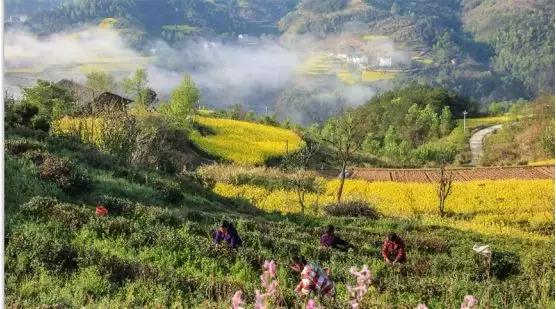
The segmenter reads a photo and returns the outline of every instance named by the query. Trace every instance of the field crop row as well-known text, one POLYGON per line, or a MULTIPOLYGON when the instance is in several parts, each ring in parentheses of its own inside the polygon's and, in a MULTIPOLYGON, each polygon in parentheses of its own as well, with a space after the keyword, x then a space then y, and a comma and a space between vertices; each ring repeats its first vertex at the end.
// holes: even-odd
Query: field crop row
MULTIPOLYGON (((491 235, 500 235, 538 239, 548 239, 554 223, 554 180, 510 180, 459 182, 454 183, 453 193, 447 199, 448 219, 437 220, 437 198, 435 185, 422 183, 370 182, 359 180, 347 180, 344 195, 349 200, 362 200, 368 202, 384 215, 392 217, 421 217, 435 224, 491 235)), ((236 186, 219 182, 214 190, 219 194, 230 197, 238 197, 246 199, 259 208, 268 211, 276 211, 284 213, 294 213, 300 210, 295 192, 284 190, 268 190, 261 187, 246 185, 236 186)), ((326 181, 324 194, 307 194, 307 204, 312 205, 312 211, 320 214, 320 206, 334 201, 334 194, 338 184, 338 180, 326 181)))

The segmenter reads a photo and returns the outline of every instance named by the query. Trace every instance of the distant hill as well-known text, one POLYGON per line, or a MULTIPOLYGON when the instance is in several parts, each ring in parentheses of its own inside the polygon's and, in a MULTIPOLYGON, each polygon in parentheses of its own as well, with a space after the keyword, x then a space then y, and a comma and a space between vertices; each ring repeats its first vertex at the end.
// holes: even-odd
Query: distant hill
MULTIPOLYGON (((181 41, 192 36, 235 38, 240 34, 258 35, 267 34, 281 35, 283 41, 299 39, 305 40, 305 36, 337 49, 344 43, 348 51, 357 55, 359 45, 373 46, 387 42, 408 55, 404 62, 403 74, 399 74, 390 82, 394 86, 416 81, 449 88, 484 103, 500 100, 530 99, 542 92, 554 92, 554 2, 546 0, 449 0, 442 1, 422 0, 405 1, 397 0, 169 0, 150 1, 130 0, 78 0, 40 1, 7 0, 7 15, 28 13, 27 27, 38 33, 59 31, 86 24, 99 24, 108 17, 116 20, 114 27, 122 28, 129 42, 136 48, 146 47, 145 42, 153 38, 161 38, 171 43, 181 41)), ((377 72, 341 72, 337 75, 342 81, 351 83, 377 72)), ((386 52, 382 60, 390 61, 386 52)))
POLYGON ((423 64, 422 68, 398 79, 401 84, 411 80, 417 80, 447 87, 484 102, 501 99, 529 98, 543 91, 554 92, 554 3, 544 0, 503 1, 461 0, 434 1, 424 0, 407 1, 385 0, 302 0, 296 8, 279 21, 279 26, 285 37, 312 35, 320 40, 336 34, 348 35, 353 33, 371 36, 386 36, 398 46, 410 52, 413 58, 423 64))

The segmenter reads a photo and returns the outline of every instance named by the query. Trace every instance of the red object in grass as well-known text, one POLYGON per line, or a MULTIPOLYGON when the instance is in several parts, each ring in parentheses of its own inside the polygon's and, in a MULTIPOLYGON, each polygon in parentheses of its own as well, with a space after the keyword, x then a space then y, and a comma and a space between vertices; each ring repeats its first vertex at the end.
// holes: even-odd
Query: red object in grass
POLYGON ((98 205, 96 208, 95 212, 97 216, 107 216, 108 214, 108 208, 107 210, 104 206, 98 205))

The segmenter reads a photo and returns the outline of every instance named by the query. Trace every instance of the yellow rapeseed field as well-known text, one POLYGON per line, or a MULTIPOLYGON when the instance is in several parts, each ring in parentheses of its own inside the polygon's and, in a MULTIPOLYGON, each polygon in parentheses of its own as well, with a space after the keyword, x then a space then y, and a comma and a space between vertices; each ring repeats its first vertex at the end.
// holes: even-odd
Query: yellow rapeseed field
POLYGON ((288 151, 294 151, 300 148, 302 140, 297 134, 292 131, 286 129, 243 121, 198 116, 195 118, 198 123, 211 129, 215 133, 204 136, 198 133, 192 134, 192 139, 195 144, 208 153, 241 164, 262 164, 268 159, 274 156, 279 156, 284 154, 288 151))
POLYGON ((365 70, 367 71, 362 71, 361 76, 361 80, 364 82, 371 82, 383 80, 389 80, 395 78, 397 75, 397 73, 391 72, 374 71, 370 70, 365 70))
MULTIPOLYGON (((554 180, 491 180, 454 183, 453 192, 447 200, 447 210, 450 215, 446 218, 438 218, 437 213, 437 200, 435 184, 383 182, 369 182, 361 180, 346 180, 344 198, 348 200, 364 200, 374 205, 379 212, 386 216, 403 217, 420 217, 431 224, 446 226, 479 233, 545 240, 549 238, 543 231, 554 224, 554 180)), ((285 213, 299 211, 295 192, 280 190, 270 191, 260 187, 244 185, 240 186, 218 183, 215 188, 216 193, 229 197, 241 197, 247 199, 257 207, 267 211, 277 211, 285 213)), ((337 179, 326 183, 325 193, 321 195, 307 194, 307 204, 316 204, 317 208, 334 200, 334 194, 338 184, 337 179)))
POLYGON ((51 130, 55 134, 74 134, 79 136, 82 141, 97 145, 98 146, 102 144, 102 136, 103 120, 99 117, 69 117, 65 117, 60 119, 53 122, 51 130))

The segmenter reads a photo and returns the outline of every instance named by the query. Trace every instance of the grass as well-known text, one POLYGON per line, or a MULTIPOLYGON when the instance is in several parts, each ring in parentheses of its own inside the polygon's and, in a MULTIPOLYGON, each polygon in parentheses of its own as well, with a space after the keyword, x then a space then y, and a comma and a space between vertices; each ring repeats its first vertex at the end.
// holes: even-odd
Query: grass
POLYGON ((302 142, 301 138, 294 132, 286 129, 248 122, 228 119, 212 118, 200 116, 196 118, 196 122, 212 131, 214 133, 204 136, 197 132, 192 135, 193 142, 199 147, 211 155, 230 161, 242 164, 252 164, 259 165, 271 158, 284 155, 288 151, 294 151, 300 147, 302 142))
POLYGON ((372 82, 384 80, 389 80, 395 78, 397 75, 397 73, 390 72, 374 71, 366 70, 361 73, 361 80, 364 82, 372 82))
POLYGON ((529 167, 530 166, 537 166, 550 165, 554 165, 555 163, 555 159, 548 159, 546 160, 542 160, 530 162, 528 162, 529 167))
MULTIPOLYGON (((515 119, 516 118, 508 115, 504 115, 502 116, 483 117, 477 118, 467 118, 466 121, 466 127, 472 130, 473 129, 479 127, 483 127, 507 123, 515 119)), ((458 119, 458 123, 462 125, 463 125, 463 119, 458 119)))
MULTIPOLYGON (((97 168, 85 159, 89 151, 84 147, 64 147, 46 140, 46 149, 60 155, 73 150, 72 157, 85 167, 94 183, 87 200, 80 196, 62 196, 64 202, 47 203, 34 201, 22 207, 34 194, 55 197, 60 193, 52 185, 37 178, 30 163, 22 156, 7 155, 6 174, 6 192, 15 197, 15 192, 31 192, 11 200, 14 204, 5 211, 10 224, 6 225, 5 275, 6 307, 52 307, 125 308, 132 307, 223 308, 230 306, 230 299, 236 290, 242 290, 248 303, 254 303, 254 290, 260 288, 261 265, 265 259, 277 260, 279 288, 277 303, 284 308, 304 308, 303 301, 292 291, 300 278, 286 267, 291 254, 301 254, 325 267, 330 267, 337 290, 336 301, 316 299, 325 308, 344 308, 350 300, 346 285, 353 285, 355 280, 349 273, 349 267, 367 264, 373 273, 374 282, 360 307, 367 308, 413 308, 419 303, 425 303, 431 308, 456 308, 466 294, 474 294, 481 300, 481 307, 550 308, 554 306, 553 233, 534 238, 458 227, 481 216, 486 223, 499 216, 511 217, 523 213, 541 214, 547 206, 553 209, 551 182, 499 182, 455 184, 453 200, 449 199, 448 209, 474 218, 469 220, 455 216, 445 219, 428 216, 434 204, 430 187, 389 183, 347 182, 345 197, 372 199, 385 216, 377 220, 354 218, 262 212, 243 197, 226 198, 217 194, 221 189, 200 188, 194 193, 211 197, 205 200, 188 191, 182 191, 186 198, 181 203, 171 203, 155 198, 159 193, 150 183, 143 184, 97 168), (394 231, 403 237, 407 246, 408 262, 400 269, 387 267, 380 257, 380 248, 385 232, 394 231), (245 244, 237 251, 212 246, 210 235, 223 217, 233 221, 245 244), (327 224, 334 224, 341 236, 354 244, 357 250, 348 252, 320 249, 317 240, 327 224), (112 212, 106 217, 95 217, 92 197, 107 194, 123 199, 136 199, 120 213, 112 212), (477 243, 488 244, 505 259, 493 259, 493 279, 483 279, 484 267, 470 248, 477 243), (409 206, 426 214, 420 216, 401 215, 409 206), (508 199, 502 201, 496 200, 502 195, 508 199)), ((173 178, 137 165, 152 178, 173 178)), ((327 185, 325 197, 338 185, 334 180, 327 185)), ((520 233, 529 226, 523 222, 523 227, 513 227, 520 233)), ((295 205, 290 199, 285 199, 283 205, 295 205)), ((120 164, 119 169, 131 169, 130 165, 120 164)), ((270 192, 262 190, 261 199, 270 192)), ((183 189, 194 185, 185 183, 183 189)))

